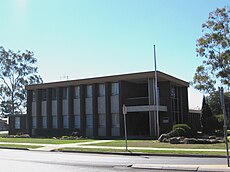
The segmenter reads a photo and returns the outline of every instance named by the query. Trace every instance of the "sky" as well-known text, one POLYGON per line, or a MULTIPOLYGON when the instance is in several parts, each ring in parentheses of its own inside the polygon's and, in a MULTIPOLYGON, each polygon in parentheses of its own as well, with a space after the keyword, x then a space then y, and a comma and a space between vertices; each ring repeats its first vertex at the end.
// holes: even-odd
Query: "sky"
MULTIPOLYGON (((202 59, 196 56, 196 40, 202 36, 202 25, 208 18, 209 13, 217 8, 221 8, 230 4, 230 0, 0 0, 0 45, 7 49, 24 51, 27 50, 34 52, 40 74, 44 82, 49 82, 66 80, 78 79, 146 71, 150 71, 154 69, 153 58, 153 45, 156 45, 157 63, 157 69, 162 72, 172 75, 188 82, 192 81, 197 66, 201 64, 202 59)), ((202 94, 195 90, 190 85, 189 92, 189 108, 200 108, 202 101, 202 94)))

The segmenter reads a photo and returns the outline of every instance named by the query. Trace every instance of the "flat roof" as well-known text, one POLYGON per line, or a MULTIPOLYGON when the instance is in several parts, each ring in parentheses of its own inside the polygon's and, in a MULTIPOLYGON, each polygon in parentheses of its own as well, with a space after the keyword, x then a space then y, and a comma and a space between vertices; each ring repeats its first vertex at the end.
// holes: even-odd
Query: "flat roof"
MULTIPOLYGON (((26 86, 26 90, 31 90, 42 89, 60 87, 65 87, 79 85, 85 84, 104 83, 109 82, 126 81, 139 83, 142 82, 146 82, 148 78, 153 78, 155 77, 154 73, 155 75, 154 71, 150 71, 146 72, 142 72, 125 74, 115 75, 99 77, 89 78, 83 79, 71 80, 55 82, 44 83, 38 84, 28 85, 26 86)), ((189 87, 189 83, 175 77, 159 71, 157 71, 157 76, 158 82, 169 81, 173 82, 173 83, 179 85, 177 86, 182 86, 189 87)))

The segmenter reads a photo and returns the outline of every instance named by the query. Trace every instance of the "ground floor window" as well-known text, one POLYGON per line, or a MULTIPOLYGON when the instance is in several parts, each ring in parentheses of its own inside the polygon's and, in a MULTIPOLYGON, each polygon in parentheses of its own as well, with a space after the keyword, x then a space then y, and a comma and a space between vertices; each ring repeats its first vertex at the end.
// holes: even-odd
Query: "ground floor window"
POLYGON ((63 128, 68 128, 69 127, 68 123, 69 125, 69 116, 65 115, 64 117, 63 115, 63 128))
POLYGON ((37 118, 38 117, 34 116, 32 118, 32 128, 37 128, 37 118))
POLYGON ((99 126, 100 128, 104 128, 106 125, 106 114, 102 113, 104 114, 99 114, 99 126))
POLYGON ((120 123, 119 114, 112 114, 112 127, 120 127, 120 123))
POLYGON ((57 116, 52 116, 52 128, 57 128, 57 116))
POLYGON ((74 122, 75 120, 74 124, 75 128, 79 129, 80 127, 80 115, 75 115, 74 118, 74 122))
POLYGON ((15 117, 15 129, 20 129, 20 117, 15 117))
POLYGON ((89 128, 93 128, 93 115, 91 114, 87 114, 86 117, 86 127, 89 128))
POLYGON ((47 116, 42 116, 42 128, 47 128, 47 116))

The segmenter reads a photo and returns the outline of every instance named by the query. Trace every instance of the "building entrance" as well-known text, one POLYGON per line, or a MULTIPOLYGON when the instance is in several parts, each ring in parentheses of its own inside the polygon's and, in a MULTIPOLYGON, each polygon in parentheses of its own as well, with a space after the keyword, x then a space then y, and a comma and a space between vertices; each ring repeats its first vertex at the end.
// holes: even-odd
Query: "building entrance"
POLYGON ((128 136, 149 136, 149 117, 148 112, 130 112, 132 113, 128 113, 127 117, 126 115, 127 121, 127 131, 128 136))

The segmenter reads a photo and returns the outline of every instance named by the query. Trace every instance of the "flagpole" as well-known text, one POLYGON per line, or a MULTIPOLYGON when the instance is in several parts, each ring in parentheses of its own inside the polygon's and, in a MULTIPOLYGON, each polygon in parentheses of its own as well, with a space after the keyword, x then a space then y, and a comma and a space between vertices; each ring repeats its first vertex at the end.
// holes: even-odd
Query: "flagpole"
POLYGON ((156 128, 157 132, 156 130, 157 137, 159 137, 159 111, 158 104, 159 104, 158 100, 159 96, 158 98, 158 93, 157 78, 157 70, 156 55, 156 49, 154 44, 154 61, 155 75, 155 98, 156 102, 155 100, 156 110, 156 126, 157 124, 156 128))

